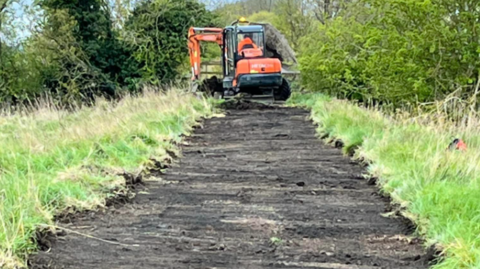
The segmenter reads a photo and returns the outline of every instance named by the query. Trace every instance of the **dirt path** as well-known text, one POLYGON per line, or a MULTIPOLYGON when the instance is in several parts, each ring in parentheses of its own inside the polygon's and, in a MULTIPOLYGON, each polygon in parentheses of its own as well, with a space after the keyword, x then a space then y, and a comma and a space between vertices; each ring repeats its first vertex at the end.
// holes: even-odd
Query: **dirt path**
POLYGON ((316 138, 314 126, 306 120, 308 112, 297 109, 278 108, 262 110, 231 110, 227 117, 208 120, 203 129, 198 129, 184 149, 184 157, 157 182, 148 182, 145 191, 140 193, 132 204, 76 219, 69 228, 107 241, 100 241, 71 233, 59 239, 48 253, 41 253, 33 258, 34 268, 284 268, 358 269, 381 268, 426 268, 427 257, 419 243, 409 243, 404 239, 408 229, 401 221, 382 217, 388 203, 375 194, 376 190, 360 177, 364 169, 342 156, 339 150, 325 145, 316 138))

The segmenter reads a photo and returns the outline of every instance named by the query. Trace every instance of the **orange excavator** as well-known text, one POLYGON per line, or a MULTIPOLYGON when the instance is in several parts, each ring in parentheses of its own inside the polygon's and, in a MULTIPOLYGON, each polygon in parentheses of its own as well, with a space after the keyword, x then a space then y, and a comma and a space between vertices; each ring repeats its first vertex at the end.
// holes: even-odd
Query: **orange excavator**
POLYGON ((289 98, 291 93, 290 84, 282 75, 282 62, 277 58, 271 58, 267 57, 264 26, 260 25, 252 25, 246 19, 242 18, 225 28, 199 28, 193 27, 189 29, 188 42, 192 75, 192 81, 195 89, 199 89, 215 97, 227 99, 236 96, 241 93, 245 96, 255 99, 262 99, 283 101, 289 98), (218 44, 222 52, 222 64, 223 78, 212 77, 203 82, 200 82, 201 64, 201 42, 214 42, 218 44))

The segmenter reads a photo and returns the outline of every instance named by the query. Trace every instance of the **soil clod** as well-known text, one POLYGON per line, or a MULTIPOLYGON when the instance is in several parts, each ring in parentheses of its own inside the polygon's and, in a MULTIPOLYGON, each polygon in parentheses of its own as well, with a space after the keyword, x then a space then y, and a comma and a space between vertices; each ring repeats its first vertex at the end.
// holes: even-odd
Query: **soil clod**
POLYGON ((260 109, 260 110, 269 109, 274 109, 274 106, 271 106, 263 103, 242 99, 231 99, 233 100, 228 100, 223 103, 222 103, 220 107, 224 109, 237 110, 260 109))

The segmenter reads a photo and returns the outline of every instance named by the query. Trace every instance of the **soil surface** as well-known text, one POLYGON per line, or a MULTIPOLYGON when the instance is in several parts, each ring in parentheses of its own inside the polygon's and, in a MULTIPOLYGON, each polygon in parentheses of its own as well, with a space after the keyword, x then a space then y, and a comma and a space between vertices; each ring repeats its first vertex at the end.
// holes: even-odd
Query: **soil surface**
POLYGON ((416 240, 409 240, 410 227, 402 220, 383 217, 389 202, 378 195, 376 189, 361 176, 365 170, 332 146, 325 145, 316 137, 314 125, 308 120, 308 111, 289 108, 242 108, 228 110, 226 117, 207 120, 183 146, 183 157, 163 175, 148 180, 132 202, 116 208, 111 207, 105 212, 89 213, 78 216, 69 224, 58 224, 70 230, 52 243, 52 248, 33 257, 31 268, 243 268, 247 269, 266 268, 372 269, 377 268, 427 268, 430 257, 416 240))

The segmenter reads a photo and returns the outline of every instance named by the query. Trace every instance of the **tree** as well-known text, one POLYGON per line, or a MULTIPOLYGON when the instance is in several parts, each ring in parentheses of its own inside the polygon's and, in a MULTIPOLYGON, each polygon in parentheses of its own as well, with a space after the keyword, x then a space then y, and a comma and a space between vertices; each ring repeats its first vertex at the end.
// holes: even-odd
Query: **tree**
POLYGON ((110 11, 114 25, 114 28, 120 30, 124 29, 124 25, 130 16, 134 6, 137 1, 138 0, 111 0, 110 2, 109 0, 110 6, 110 11))
POLYGON ((256 13, 265 12, 273 12, 277 4, 278 0, 242 0, 238 1, 218 0, 205 0, 202 2, 206 2, 208 6, 213 7, 215 12, 220 19, 221 25, 223 26, 231 24, 234 21, 241 17, 248 17, 256 13))
POLYGON ((4 38, 6 37, 6 33, 4 31, 4 26, 7 19, 8 21, 8 17, 6 13, 7 7, 8 7, 15 1, 11 0, 0 0, 0 35, 1 33, 0 40, 0 89, 4 89, 7 86, 8 82, 7 72, 5 70, 6 62, 8 61, 7 56, 5 52, 6 51, 4 38))
POLYGON ((48 19, 40 35, 44 38, 43 44, 58 52, 57 62, 60 66, 59 77, 49 77, 47 84, 51 87, 55 87, 56 91, 69 96, 78 95, 88 99, 95 95, 113 96, 118 93, 118 87, 134 87, 135 78, 139 77, 137 72, 138 68, 136 61, 131 57, 131 53, 123 42, 118 39, 118 34, 114 31, 109 7, 103 0, 41 0, 41 6, 46 10, 48 19))
POLYGON ((459 97, 472 100, 478 92, 476 87, 479 76, 480 64, 479 58, 480 46, 478 28, 480 13, 477 2, 466 0, 454 1, 442 0, 409 1, 405 0, 360 0, 336 17, 328 21, 307 37, 302 47, 301 67, 303 72, 304 82, 308 88, 338 96, 374 103, 388 103, 395 107, 433 101, 444 98, 448 95, 454 93, 459 97))
POLYGON ((278 15, 272 12, 266 11, 260 11, 249 16, 248 19, 249 21, 259 23, 269 23, 278 28, 281 19, 280 18, 278 15))
POLYGON ((312 31, 315 26, 315 23, 310 9, 308 3, 303 0, 277 0, 277 4, 275 8, 275 13, 280 19, 277 23, 277 29, 281 32, 286 36, 290 43, 293 49, 298 49, 300 44, 301 39, 312 31))
POLYGON ((3 105, 12 104, 25 99, 33 94, 39 92, 42 84, 40 75, 34 64, 30 63, 31 58, 26 51, 27 41, 25 40, 27 31, 28 24, 26 18, 33 17, 36 11, 35 7, 31 7, 31 2, 19 0, 0 0, 0 101, 3 105), (22 14, 22 20, 18 19, 18 14, 22 14))
POLYGON ((306 0, 307 5, 311 8, 316 19, 324 24, 329 20, 337 16, 348 7, 352 0, 306 0))
POLYGON ((140 69, 144 80, 153 83, 164 83, 175 79, 179 73, 178 69, 188 58, 188 49, 187 42, 188 30, 191 26, 204 27, 212 27, 217 26, 218 22, 212 12, 206 10, 205 5, 200 3, 195 0, 146 0, 139 3, 135 8, 131 16, 126 25, 126 29, 128 33, 127 39, 131 45, 136 59, 140 64, 140 69))

